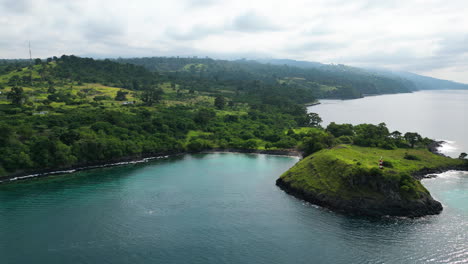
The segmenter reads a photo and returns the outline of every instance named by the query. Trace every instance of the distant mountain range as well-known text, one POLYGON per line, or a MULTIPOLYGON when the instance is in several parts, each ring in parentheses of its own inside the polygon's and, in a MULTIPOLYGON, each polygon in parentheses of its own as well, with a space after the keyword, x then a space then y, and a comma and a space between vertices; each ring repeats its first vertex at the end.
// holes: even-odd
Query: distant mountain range
POLYGON ((360 68, 348 66, 340 64, 336 65, 332 64, 325 64, 317 62, 301 61, 286 59, 263 59, 259 60, 256 60, 262 63, 277 65, 287 65, 302 68, 324 69, 328 71, 333 71, 340 72, 344 67, 354 71, 357 71, 373 73, 391 78, 402 78, 411 81, 415 86, 415 90, 429 90, 468 89, 468 84, 467 84, 425 76, 409 72, 399 71, 393 71, 384 69, 368 68, 360 68))
MULTIPOLYGON (((316 98, 330 98, 349 99, 358 98, 368 95, 402 93, 423 90, 452 89, 468 89, 468 85, 451 81, 443 80, 407 72, 403 72, 380 69, 359 68, 340 64, 324 64, 316 62, 301 61, 285 59, 268 59, 250 60, 246 59, 234 60, 221 60, 208 58, 188 57, 145 57, 141 58, 123 58, 104 60, 98 60, 93 64, 86 64, 73 70, 70 74, 83 80, 103 69, 99 68, 91 68, 99 61, 106 61, 105 65, 111 66, 110 61, 126 64, 132 64, 142 66, 161 78, 183 79, 188 81, 195 81, 199 83, 215 81, 221 85, 232 85, 234 82, 239 90, 251 87, 253 82, 255 87, 275 87, 285 91, 300 90, 307 94, 316 98)), ((0 75, 8 72, 17 67, 23 67, 30 64, 29 60, 0 60, 0 75)), ((129 73, 124 66, 120 75, 128 75, 129 73)), ((86 59, 78 61, 89 62, 86 59)), ((137 72, 143 74, 143 70, 137 72)))

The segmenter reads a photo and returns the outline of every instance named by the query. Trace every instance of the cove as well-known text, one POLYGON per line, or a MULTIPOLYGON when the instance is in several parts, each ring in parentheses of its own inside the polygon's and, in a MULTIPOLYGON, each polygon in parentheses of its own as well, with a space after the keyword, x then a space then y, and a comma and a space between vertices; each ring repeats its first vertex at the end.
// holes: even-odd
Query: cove
POLYGON ((467 187, 467 174, 456 172, 434 179, 425 180, 434 196, 443 203, 445 208, 441 215, 414 219, 397 218, 379 219, 353 218, 331 212, 296 199, 281 191, 274 183, 281 174, 297 162, 297 158, 281 156, 224 153, 188 155, 152 161, 148 163, 82 171, 77 173, 19 182, 0 186, 0 255, 3 263, 312 263, 421 263, 429 261, 436 263, 462 263, 468 259, 466 250, 468 217, 463 189, 467 187), (451 194, 452 186, 458 186, 458 191, 451 194))

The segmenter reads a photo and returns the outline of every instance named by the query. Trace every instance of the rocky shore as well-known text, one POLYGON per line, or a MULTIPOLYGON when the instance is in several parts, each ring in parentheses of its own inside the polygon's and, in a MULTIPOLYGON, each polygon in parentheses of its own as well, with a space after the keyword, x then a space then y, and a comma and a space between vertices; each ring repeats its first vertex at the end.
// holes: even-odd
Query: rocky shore
MULTIPOLYGON (((451 170, 468 170, 468 163, 463 161, 443 156, 426 156, 427 160, 407 160, 402 157, 403 151, 395 151, 392 156, 400 163, 398 168, 388 168, 385 172, 378 169, 365 169, 361 164, 359 157, 366 159, 365 153, 375 155, 371 149, 352 147, 323 150, 305 158, 286 172, 276 181, 276 185, 288 194, 311 203, 339 212, 351 215, 374 216, 394 216, 417 217, 438 214, 443 210, 441 203, 435 200, 420 182, 421 179, 434 177, 436 173, 440 173, 451 170), (349 162, 354 158, 354 164, 349 162), (410 166, 414 169, 407 170, 410 166)), ((442 142, 437 142, 430 151, 436 151, 442 142)), ((386 158, 392 155, 391 151, 380 150, 386 153, 386 158)), ((421 149, 418 155, 423 156, 425 151, 421 149)))
POLYGON ((395 193, 388 195, 388 198, 382 200, 378 199, 365 198, 351 199, 344 199, 341 197, 333 196, 322 193, 317 193, 294 187, 289 183, 280 178, 276 182, 277 186, 287 193, 297 198, 332 210, 350 215, 361 216, 374 216, 372 217, 393 216, 418 217, 422 216, 439 214, 443 209, 441 203, 433 199, 430 194, 426 194, 422 197, 420 199, 408 201, 401 198, 399 194, 395 193))
POLYGON ((445 156, 447 155, 442 154, 439 150, 440 146, 441 148, 443 144, 447 142, 444 141, 433 141, 427 146, 429 151, 433 153, 438 155, 446 157, 445 156))
POLYGON ((189 154, 206 153, 243 153, 276 155, 287 156, 296 156, 300 157, 302 153, 294 149, 259 150, 253 149, 208 149, 210 150, 205 150, 193 152, 177 152, 151 153, 144 154, 142 155, 128 156, 100 162, 78 164, 73 166, 51 169, 28 171, 20 171, 0 178, 0 184, 3 184, 19 180, 25 180, 35 178, 53 176, 51 175, 67 174, 79 171, 101 168, 125 165, 131 164, 144 163, 153 160, 189 154))

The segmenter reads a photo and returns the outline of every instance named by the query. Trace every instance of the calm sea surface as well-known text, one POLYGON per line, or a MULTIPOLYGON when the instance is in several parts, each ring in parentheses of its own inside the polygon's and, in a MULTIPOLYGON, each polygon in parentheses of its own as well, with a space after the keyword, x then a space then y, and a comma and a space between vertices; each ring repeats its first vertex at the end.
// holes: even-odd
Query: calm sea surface
POLYGON ((366 123, 379 124, 377 123, 385 122, 390 131, 397 130, 403 133, 408 132, 417 132, 426 137, 440 140, 444 140, 448 142, 442 150, 445 154, 456 157, 462 152, 468 152, 468 90, 456 90, 442 91, 422 91, 413 93, 364 97, 366 98, 351 100, 321 100, 321 104, 308 108, 308 112, 316 112, 322 117, 323 121, 322 125, 327 126, 330 122, 355 124, 366 123))
POLYGON ((346 217, 298 200, 284 193, 274 185, 276 178, 296 162, 297 158, 261 155, 233 154, 210 154, 178 157, 142 164, 100 169, 0 186, 0 263, 428 263, 466 263, 468 259, 468 209, 467 205, 468 173, 447 173, 438 178, 424 181, 434 196, 443 202, 445 209, 441 215, 415 219, 393 218, 378 220, 346 217))
MULTIPOLYGON (((189 155, 158 160, 147 163, 100 169, 9 184, 0 186, 0 263, 256 263, 468 263, 468 172, 446 172, 437 178, 422 181, 434 197, 443 203, 445 209, 440 215, 414 219, 399 218, 369 219, 343 216, 293 198, 276 187, 274 182, 282 173, 297 162, 297 158, 262 155, 232 154, 189 155)), ((412 129, 383 120, 393 129, 419 131, 425 135, 431 136, 414 122, 405 121, 412 129)), ((453 140, 460 146, 460 141, 450 129, 439 138, 453 140)), ((433 118, 431 122, 447 125, 446 121, 433 118)), ((451 123, 450 128, 467 128, 465 123, 459 126, 451 123)), ((353 101, 341 101, 329 105, 336 107, 341 103, 348 104, 353 101)), ((431 98, 435 93, 416 93, 431 98)), ((441 108, 442 113, 448 108, 454 103, 441 108)), ((326 121, 330 117, 321 113, 326 121)), ((378 100, 383 97, 371 97, 378 100)))

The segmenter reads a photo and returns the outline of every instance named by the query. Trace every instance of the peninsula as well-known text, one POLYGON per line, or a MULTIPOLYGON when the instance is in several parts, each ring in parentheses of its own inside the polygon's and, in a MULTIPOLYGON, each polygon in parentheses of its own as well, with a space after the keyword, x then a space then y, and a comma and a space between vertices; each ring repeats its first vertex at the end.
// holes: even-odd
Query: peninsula
POLYGON ((450 158, 435 154, 426 149, 404 149, 400 148, 388 150, 371 147, 364 147, 342 144, 329 149, 325 149, 306 157, 285 173, 277 180, 276 184, 288 193, 312 203, 326 207, 336 211, 354 215, 379 216, 402 216, 415 217, 436 214, 442 212, 442 206, 438 201, 434 200, 427 189, 415 178, 421 171, 425 175, 451 169, 468 169, 466 160, 450 158), (379 161, 382 157, 384 167, 379 168, 379 161))

